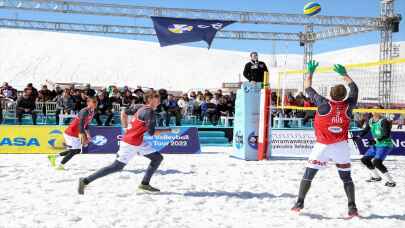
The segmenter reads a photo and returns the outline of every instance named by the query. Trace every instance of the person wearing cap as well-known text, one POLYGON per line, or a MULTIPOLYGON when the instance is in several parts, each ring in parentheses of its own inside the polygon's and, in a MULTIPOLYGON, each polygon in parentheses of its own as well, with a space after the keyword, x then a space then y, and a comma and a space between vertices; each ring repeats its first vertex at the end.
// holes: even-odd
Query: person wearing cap
POLYGON ((263 82, 264 78, 264 72, 267 71, 268 71, 268 69, 265 63, 261 61, 258 60, 258 56, 257 52, 252 52, 251 54, 250 52, 251 61, 247 63, 246 64, 244 69, 243 74, 248 81, 251 82, 263 82))
POLYGON ((84 88, 85 93, 88 97, 92 97, 96 95, 96 91, 92 89, 91 90, 91 86, 90 84, 86 84, 85 89, 84 88))

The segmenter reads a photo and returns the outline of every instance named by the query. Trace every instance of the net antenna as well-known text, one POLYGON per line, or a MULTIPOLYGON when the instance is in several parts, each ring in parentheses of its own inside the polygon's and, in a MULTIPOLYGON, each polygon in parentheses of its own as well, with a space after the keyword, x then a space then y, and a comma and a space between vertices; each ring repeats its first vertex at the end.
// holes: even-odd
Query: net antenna
POLYGON ((284 115, 285 101, 285 94, 286 82, 285 77, 287 73, 287 69, 288 53, 288 44, 289 43, 285 42, 285 49, 283 50, 286 50, 283 61, 283 71, 284 71, 282 76, 281 83, 282 83, 281 86, 281 112, 282 110, 281 114, 284 115))

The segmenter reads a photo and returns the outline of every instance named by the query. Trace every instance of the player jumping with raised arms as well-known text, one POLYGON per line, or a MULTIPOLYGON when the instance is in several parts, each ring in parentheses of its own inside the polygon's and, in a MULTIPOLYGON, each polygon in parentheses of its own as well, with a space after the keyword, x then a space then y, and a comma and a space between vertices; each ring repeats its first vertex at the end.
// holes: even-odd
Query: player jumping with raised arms
POLYGON ((97 99, 94 97, 88 97, 87 100, 87 107, 83 108, 70 124, 64 133, 65 144, 68 148, 68 150, 62 152, 57 155, 48 155, 52 168, 57 166, 57 170, 65 170, 64 165, 71 159, 82 151, 82 146, 86 146, 90 142, 91 138, 88 128, 94 116, 97 105, 97 99), (57 157, 63 157, 63 158, 58 166, 56 164, 57 157))
MULTIPOLYGON (((378 182, 382 180, 382 179, 376 169, 380 171, 387 180, 385 186, 391 187, 395 187, 396 185, 388 171, 383 162, 387 156, 392 150, 394 145, 393 144, 391 136, 391 123, 380 113, 372 113, 372 118, 370 118, 365 128, 359 137, 363 138, 367 133, 371 131, 373 139, 369 140, 370 147, 364 156, 362 157, 361 162, 369 169, 371 174, 371 178, 366 181, 370 182, 378 182)), ((373 107, 378 108, 382 109, 382 107, 373 107)))
POLYGON ((325 98, 318 94, 312 87, 312 80, 314 72, 318 65, 316 61, 311 60, 307 65, 308 73, 305 82, 305 90, 310 99, 317 107, 314 123, 316 143, 309 157, 306 170, 300 184, 298 198, 295 204, 291 210, 297 212, 304 208, 304 201, 307 193, 311 187, 311 183, 319 169, 326 168, 328 160, 333 160, 336 164, 340 178, 343 182, 343 186, 348 199, 348 217, 358 216, 358 213, 355 201, 355 188, 351 176, 351 168, 350 149, 348 143, 348 134, 350 122, 352 115, 352 109, 356 106, 358 98, 358 87, 348 75, 344 66, 338 64, 334 66, 334 71, 338 73, 348 85, 350 89, 349 97, 346 100, 347 91, 344 85, 340 84, 332 87, 330 93, 331 100, 325 98))
POLYGON ((155 110, 160 103, 160 95, 154 92, 148 92, 144 98, 147 105, 138 105, 132 106, 121 114, 121 119, 124 130, 128 127, 128 115, 134 115, 131 124, 132 126, 126 131, 120 144, 120 147, 115 161, 110 165, 99 170, 87 177, 79 179, 78 192, 80 194, 84 194, 85 187, 92 182, 97 179, 122 170, 135 155, 142 155, 151 160, 150 164, 146 170, 144 177, 139 187, 140 190, 151 192, 158 192, 160 190, 151 186, 149 182, 150 182, 152 176, 158 168, 163 160, 163 156, 148 144, 144 142, 144 133, 147 132, 152 136, 155 132, 155 126, 156 122, 154 108, 155 110))

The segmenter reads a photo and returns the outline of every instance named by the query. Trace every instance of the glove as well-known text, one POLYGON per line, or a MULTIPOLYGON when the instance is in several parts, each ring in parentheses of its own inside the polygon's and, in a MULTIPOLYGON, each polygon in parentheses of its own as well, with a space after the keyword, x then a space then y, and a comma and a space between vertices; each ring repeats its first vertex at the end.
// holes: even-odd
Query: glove
POLYGON ((371 146, 375 145, 376 143, 377 142, 373 139, 370 139, 368 144, 371 146))
POLYGON ((347 74, 347 72, 344 66, 339 64, 335 64, 333 70, 338 73, 338 74, 342 76, 346 76, 347 74))
POLYGON ((319 64, 319 63, 314 60, 310 60, 307 64, 307 69, 308 73, 312 75, 315 71, 319 64))

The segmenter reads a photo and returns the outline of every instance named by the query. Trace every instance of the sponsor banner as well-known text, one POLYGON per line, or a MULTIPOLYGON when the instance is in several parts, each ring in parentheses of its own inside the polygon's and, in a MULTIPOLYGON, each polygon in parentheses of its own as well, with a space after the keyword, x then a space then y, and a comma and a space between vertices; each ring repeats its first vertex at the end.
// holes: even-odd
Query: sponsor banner
POLYGON ((242 83, 242 88, 237 91, 237 96, 235 106, 235 114, 233 134, 233 148, 234 148, 232 156, 238 158, 246 160, 258 160, 258 134, 259 126, 260 104, 261 87, 261 83, 254 84, 247 82, 242 83))
POLYGON ((198 129, 193 127, 194 128, 173 128, 169 131, 165 129, 157 129, 155 135, 151 136, 149 135, 145 135, 144 140, 150 144, 154 148, 158 151, 162 153, 180 153, 184 154, 195 153, 200 153, 200 145, 198 133, 198 129))
MULTIPOLYGON (((405 132, 399 131, 394 131, 390 133, 392 134, 391 135, 394 146, 393 150, 391 151, 390 155, 396 155, 405 156, 405 132)), ((370 146, 369 144, 369 140, 373 138, 369 132, 363 139, 357 139, 353 140, 355 143, 359 151, 362 155, 366 153, 370 146)), ((360 131, 353 131, 352 134, 354 136, 358 136, 360 133, 360 131)))
MULTIPOLYGON (((28 154, 45 153, 43 154, 57 153, 65 150, 63 132, 66 127, 60 126, 36 126, 0 125, 0 153, 15 153, 28 154)), ((149 142, 157 151, 164 153, 198 153, 201 151, 197 128, 180 128, 169 129, 157 129, 154 136, 145 135, 145 141, 149 142)), ((116 153, 119 148, 119 142, 122 137, 120 127, 99 127, 91 126, 90 131, 92 139, 89 145, 83 148, 83 153, 116 153)))
MULTIPOLYGON (((270 157, 308 157, 312 150, 316 142, 314 130, 304 130, 294 129, 288 130, 284 129, 280 130, 276 129, 272 129, 271 134, 271 150, 270 157)), ((349 141, 349 145, 351 148, 352 155, 358 155, 358 151, 355 146, 351 139, 349 141)))
POLYGON ((117 127, 100 127, 90 126, 89 131, 90 129, 91 141, 87 147, 83 147, 83 153, 115 153, 118 151, 119 147, 119 141, 118 137, 121 133, 121 128, 117 127))
POLYGON ((55 153, 60 152, 64 150, 64 143, 63 132, 66 127, 60 126, 34 126, 4 125, 0 125, 0 153, 18 153, 25 154, 48 153, 55 153))
MULTIPOLYGON (((147 142, 158 151, 162 153, 182 153, 186 154, 193 153, 200 153, 200 145, 197 128, 173 128, 171 129, 156 129, 155 135, 151 136, 145 133, 144 140, 147 142)), ((92 138, 91 142, 88 147, 83 148, 83 153, 116 153, 119 149, 119 143, 122 138, 120 127, 91 127, 90 130, 92 138)))

